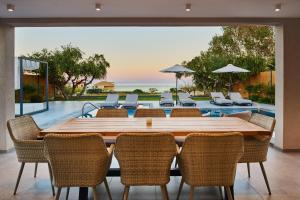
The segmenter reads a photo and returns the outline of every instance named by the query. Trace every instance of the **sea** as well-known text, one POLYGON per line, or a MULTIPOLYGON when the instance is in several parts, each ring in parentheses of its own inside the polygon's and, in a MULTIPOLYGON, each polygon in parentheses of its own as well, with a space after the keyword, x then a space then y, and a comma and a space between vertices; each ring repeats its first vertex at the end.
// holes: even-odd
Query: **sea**
POLYGON ((124 91, 131 92, 135 90, 135 89, 139 89, 145 92, 149 92, 149 89, 151 88, 155 88, 159 91, 158 92, 170 91, 170 88, 175 88, 175 82, 174 84, 168 83, 115 83, 115 91, 124 91))

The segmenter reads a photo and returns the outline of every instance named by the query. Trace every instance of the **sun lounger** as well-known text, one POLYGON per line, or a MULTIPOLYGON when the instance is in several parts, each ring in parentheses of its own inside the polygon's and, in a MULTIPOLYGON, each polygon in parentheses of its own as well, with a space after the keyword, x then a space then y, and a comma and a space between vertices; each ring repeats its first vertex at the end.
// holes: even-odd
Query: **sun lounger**
POLYGON ((104 108, 116 108, 120 105, 118 103, 119 95, 117 94, 108 94, 106 98, 105 102, 101 103, 101 107, 104 108))
POLYGON ((229 93, 229 97, 233 102, 234 104, 239 105, 251 106, 254 103, 250 100, 246 99, 243 98, 239 92, 231 92, 229 93))
POLYGON ((172 93, 168 92, 165 92, 161 94, 160 105, 161 106, 174 106, 174 103, 172 93))
POLYGON ((187 93, 178 93, 179 103, 180 105, 185 106, 196 106, 196 102, 189 97, 191 96, 187 93))
POLYGON ((225 98, 222 92, 211 92, 212 101, 210 102, 213 104, 223 106, 228 106, 233 105, 233 101, 225 98))
POLYGON ((123 102, 123 107, 126 108, 137 108, 138 104, 138 95, 136 94, 127 94, 126 97, 124 104, 123 102))

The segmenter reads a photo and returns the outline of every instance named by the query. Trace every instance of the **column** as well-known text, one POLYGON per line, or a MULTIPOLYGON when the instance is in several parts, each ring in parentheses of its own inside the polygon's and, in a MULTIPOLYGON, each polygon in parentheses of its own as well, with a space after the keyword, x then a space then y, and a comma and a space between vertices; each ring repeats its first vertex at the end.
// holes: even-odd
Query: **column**
POLYGON ((14 27, 4 25, 0 25, 0 152, 5 152, 13 147, 12 143, 8 134, 8 129, 7 131, 6 123, 8 119, 14 118, 15 112, 15 108, 14 103, 15 105, 14 86, 14 27))
POLYGON ((280 148, 287 151, 296 150, 300 150, 300 19, 291 19, 283 22, 281 26, 276 27, 276 76, 276 95, 275 99, 276 103, 276 116, 277 122, 275 131, 276 135, 275 141, 275 145, 280 148))

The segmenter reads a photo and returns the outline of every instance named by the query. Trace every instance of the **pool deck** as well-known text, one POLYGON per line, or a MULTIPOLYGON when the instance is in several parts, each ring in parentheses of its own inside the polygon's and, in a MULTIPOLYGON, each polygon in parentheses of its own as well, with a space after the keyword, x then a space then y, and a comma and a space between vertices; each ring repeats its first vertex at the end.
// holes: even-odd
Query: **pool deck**
MULTIPOLYGON (((54 124, 60 123, 72 118, 81 116, 81 112, 82 107, 87 101, 54 101, 49 103, 49 110, 41 113, 35 114, 33 116, 38 125, 42 128, 46 128, 54 124)), ((197 101, 197 107, 209 111, 223 111, 235 109, 238 111, 241 110, 261 110, 273 113, 275 113, 275 106, 273 105, 255 103, 251 106, 219 106, 211 104, 209 101, 197 101)), ((147 107, 159 107, 159 101, 140 101, 140 103, 147 107)), ((85 111, 86 112, 92 111, 95 108, 91 106, 86 106, 85 111)), ((90 102, 98 106, 103 102, 100 101, 88 101, 90 102)), ((160 107, 165 109, 170 109, 175 108, 173 107, 160 107)), ((121 105, 124 101, 119 101, 121 105)), ((180 106, 175 106, 176 108, 180 106)))

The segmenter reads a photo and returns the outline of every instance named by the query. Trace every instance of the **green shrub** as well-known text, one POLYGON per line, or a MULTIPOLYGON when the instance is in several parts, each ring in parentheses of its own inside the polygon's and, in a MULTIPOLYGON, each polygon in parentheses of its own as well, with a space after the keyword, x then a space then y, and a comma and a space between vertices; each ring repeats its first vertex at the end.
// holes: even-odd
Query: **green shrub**
POLYGON ((33 103, 38 103, 43 102, 43 97, 39 95, 32 95, 30 98, 30 102, 33 103))
POLYGON ((88 94, 98 94, 102 93, 102 89, 98 88, 91 88, 93 89, 89 89, 85 92, 88 94))
POLYGON ((35 92, 36 90, 36 89, 35 85, 31 84, 27 84, 29 85, 24 85, 23 88, 23 92, 26 94, 31 94, 35 92))

